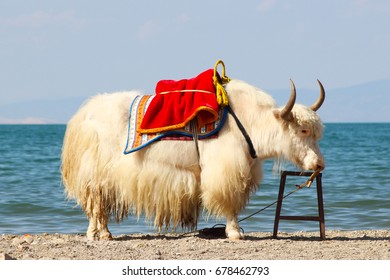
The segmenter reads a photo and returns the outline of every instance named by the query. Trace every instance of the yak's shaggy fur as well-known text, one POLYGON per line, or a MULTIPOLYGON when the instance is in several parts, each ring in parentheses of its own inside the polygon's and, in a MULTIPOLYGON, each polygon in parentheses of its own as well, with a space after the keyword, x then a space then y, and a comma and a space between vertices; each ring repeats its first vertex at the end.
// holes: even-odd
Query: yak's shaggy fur
POLYGON ((233 119, 229 116, 217 138, 198 141, 199 155, 193 141, 159 141, 137 152, 127 155, 123 153, 126 141, 127 125, 130 104, 138 92, 124 92, 98 95, 88 100, 68 123, 63 146, 62 159, 62 177, 68 197, 77 201, 90 220, 87 236, 92 239, 107 239, 111 238, 107 225, 108 216, 114 216, 118 222, 130 213, 140 216, 144 215, 150 219, 154 218, 154 224, 158 228, 183 226, 191 229, 196 227, 200 209, 205 208, 210 215, 227 217, 227 235, 231 238, 242 238, 237 221, 237 216, 247 203, 250 195, 258 187, 262 177, 261 161, 271 157, 287 159, 305 169, 315 169, 317 165, 324 165, 317 143, 322 133, 322 124, 316 113, 307 107, 297 105, 293 108, 291 120, 287 121, 279 117, 279 110, 271 97, 262 91, 241 81, 233 80, 226 85, 230 105, 252 138, 258 158, 253 160, 249 154, 247 144, 233 119))

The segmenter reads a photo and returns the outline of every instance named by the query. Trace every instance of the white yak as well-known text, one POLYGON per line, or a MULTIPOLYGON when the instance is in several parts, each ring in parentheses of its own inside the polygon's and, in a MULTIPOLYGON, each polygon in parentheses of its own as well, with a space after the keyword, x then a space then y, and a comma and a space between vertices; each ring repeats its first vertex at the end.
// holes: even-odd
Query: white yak
POLYGON ((237 221, 237 216, 246 205, 250 196, 259 186, 262 176, 262 160, 270 158, 288 160, 304 170, 316 170, 326 166, 317 141, 322 137, 323 125, 316 111, 322 104, 326 95, 320 82, 320 96, 316 103, 310 107, 295 104, 296 93, 293 82, 290 99, 284 107, 277 108, 274 99, 263 91, 240 80, 232 79, 225 87, 230 105, 251 139, 258 158, 251 158, 246 140, 230 113, 217 138, 205 139, 197 142, 197 148, 194 141, 158 141, 136 152, 126 155, 123 152, 127 137, 129 106, 139 92, 133 91, 97 95, 84 104, 68 123, 62 151, 62 178, 67 196, 76 200, 85 212, 89 220, 87 238, 95 240, 112 239, 107 223, 110 216, 114 216, 118 223, 129 214, 142 215, 150 219, 154 218, 154 224, 159 229, 179 226, 192 229, 196 227, 200 210, 205 209, 209 215, 226 218, 226 236, 230 239, 244 239, 237 221))

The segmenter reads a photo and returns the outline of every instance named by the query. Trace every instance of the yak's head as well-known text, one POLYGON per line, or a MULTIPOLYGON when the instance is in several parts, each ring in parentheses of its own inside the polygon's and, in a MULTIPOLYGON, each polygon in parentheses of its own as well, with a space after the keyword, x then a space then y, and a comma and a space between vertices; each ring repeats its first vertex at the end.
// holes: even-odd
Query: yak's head
POLYGON ((320 81, 318 81, 320 88, 320 96, 316 102, 310 107, 304 106, 299 104, 295 104, 296 94, 294 83, 291 80, 291 93, 290 98, 286 105, 281 109, 277 109, 273 111, 274 115, 283 128, 283 147, 280 157, 288 160, 305 170, 312 170, 323 169, 325 166, 325 162, 320 150, 318 142, 321 139, 323 131, 323 124, 316 112, 321 106, 325 98, 325 91, 320 81))

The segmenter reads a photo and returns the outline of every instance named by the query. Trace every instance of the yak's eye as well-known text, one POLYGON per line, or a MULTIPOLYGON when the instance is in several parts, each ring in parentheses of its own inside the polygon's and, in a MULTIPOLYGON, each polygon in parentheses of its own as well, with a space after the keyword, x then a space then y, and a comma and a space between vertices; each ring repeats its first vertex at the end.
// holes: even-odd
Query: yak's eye
POLYGON ((300 134, 303 136, 308 136, 310 133, 310 129, 306 128, 302 128, 301 130, 300 128, 300 134))

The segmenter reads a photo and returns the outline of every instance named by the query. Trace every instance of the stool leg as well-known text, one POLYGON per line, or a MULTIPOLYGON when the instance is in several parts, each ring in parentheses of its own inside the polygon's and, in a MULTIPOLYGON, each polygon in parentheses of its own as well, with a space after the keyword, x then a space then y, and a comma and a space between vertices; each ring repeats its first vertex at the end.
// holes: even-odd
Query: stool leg
POLYGON ((318 208, 319 216, 320 222, 319 220, 320 228, 320 236, 322 240, 325 240, 325 219, 323 201, 322 182, 322 174, 319 174, 316 179, 317 185, 317 190, 318 208))
POLYGON ((279 191, 277 205, 276 210, 274 223, 273 238, 277 238, 277 235, 280 218, 281 211, 283 198, 284 194, 285 185, 286 181, 286 172, 284 171, 281 172, 281 177, 279 191))

